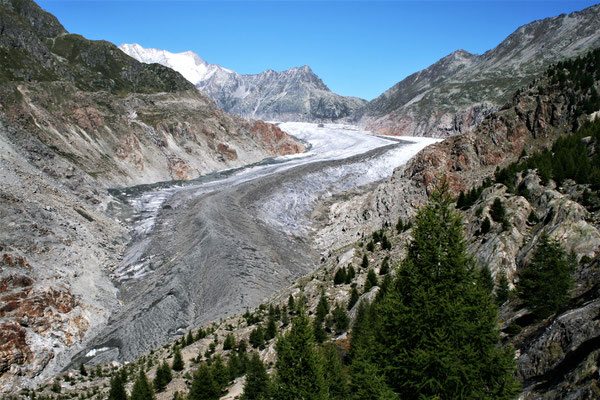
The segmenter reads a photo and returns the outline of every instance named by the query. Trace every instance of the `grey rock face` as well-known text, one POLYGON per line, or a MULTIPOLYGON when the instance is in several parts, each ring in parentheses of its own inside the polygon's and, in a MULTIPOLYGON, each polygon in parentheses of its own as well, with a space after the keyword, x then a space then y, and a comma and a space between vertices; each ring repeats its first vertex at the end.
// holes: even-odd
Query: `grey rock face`
POLYGON ((483 117, 508 101, 514 91, 527 85, 551 64, 561 60, 584 54, 589 50, 600 46, 600 6, 594 6, 581 11, 533 22, 519 28, 495 48, 481 55, 471 54, 463 50, 458 50, 425 69, 409 76, 369 103, 362 117, 362 123, 376 132, 389 134, 442 137, 465 132, 479 123, 483 117), (457 118, 462 123, 456 124, 450 123, 457 118))
POLYGON ((196 87, 210 96, 226 111, 245 117, 269 120, 322 121, 333 121, 350 116, 366 104, 364 100, 352 97, 345 97, 332 93, 319 77, 315 75, 308 66, 280 72, 269 70, 256 75, 249 75, 229 74, 226 80, 222 81, 215 77, 203 82, 196 83, 196 87))
POLYGON ((226 111, 247 118, 284 121, 332 121, 352 117, 366 105, 366 101, 355 97, 344 97, 331 92, 318 76, 307 66, 279 72, 269 70, 253 75, 242 75, 216 65, 208 64, 195 54, 191 52, 175 54, 162 50, 146 49, 136 44, 124 44, 118 47, 129 55, 144 63, 157 63, 172 68, 181 73, 200 90, 215 100, 218 105, 226 111))

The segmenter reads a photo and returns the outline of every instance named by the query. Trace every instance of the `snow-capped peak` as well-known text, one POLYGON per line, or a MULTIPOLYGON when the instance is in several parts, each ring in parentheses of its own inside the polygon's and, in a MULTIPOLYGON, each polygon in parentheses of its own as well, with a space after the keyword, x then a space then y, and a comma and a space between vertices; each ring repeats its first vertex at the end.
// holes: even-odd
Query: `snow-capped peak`
POLYGON ((125 53, 143 63, 157 63, 168 67, 182 74, 188 80, 195 85, 210 78, 214 73, 223 72, 229 74, 233 73, 233 71, 223 68, 218 65, 210 64, 200 58, 196 53, 189 51, 178 53, 172 53, 168 51, 150 48, 145 48, 136 43, 131 44, 122 44, 118 47, 125 53))

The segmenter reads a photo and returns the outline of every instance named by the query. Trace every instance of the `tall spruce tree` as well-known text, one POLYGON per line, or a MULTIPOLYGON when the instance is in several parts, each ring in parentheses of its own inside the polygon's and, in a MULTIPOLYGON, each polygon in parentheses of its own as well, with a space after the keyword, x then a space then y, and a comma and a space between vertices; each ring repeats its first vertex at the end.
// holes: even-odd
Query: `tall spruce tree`
POLYGON ((277 356, 274 398, 278 400, 325 400, 327 396, 327 386, 324 378, 322 357, 316 350, 316 346, 309 320, 304 307, 299 307, 297 316, 292 322, 292 329, 284 336, 280 337, 276 345, 277 356))
POLYGON ((328 399, 333 400, 345 400, 349 398, 350 392, 348 378, 348 376, 343 366, 341 356, 333 344, 327 344, 322 347, 324 362, 324 376, 327 386, 328 399))
POLYGON ((243 394, 241 398, 243 400, 256 400, 269 398, 270 394, 269 390, 271 385, 269 377, 265 366, 257 353, 253 353, 248 363, 248 371, 247 371, 243 394))
MULTIPOLYGON (((406 258, 399 269, 395 285, 376 306, 377 324, 373 360, 385 375, 388 385, 402 398, 479 399, 511 399, 518 395, 519 387, 514 376, 515 366, 512 349, 498 346, 500 338, 497 326, 497 309, 487 288, 479 282, 473 260, 466 252, 462 229, 462 221, 451 205, 452 200, 447 193, 448 185, 444 181, 432 195, 429 203, 418 212, 406 258)), ((355 355, 353 362, 361 359, 355 355)))
POLYGON ((157 369, 155 377, 153 381, 153 385, 156 392, 160 392, 164 390, 168 384, 172 379, 171 367, 167 364, 166 359, 157 369))
POLYGON ((127 394, 124 386, 124 382, 120 373, 117 373, 111 380, 110 385, 110 389, 108 399, 111 400, 127 400, 127 394))
POLYGON ((154 391, 147 378, 144 368, 140 368, 139 374, 133 386, 131 394, 130 400, 151 400, 155 399, 154 391))
POLYGON ((188 396, 188 400, 218 400, 221 396, 221 390, 218 383, 215 380, 211 368, 206 363, 202 363, 194 375, 191 388, 188 396))
POLYGON ((184 367, 184 363, 183 358, 181 353, 181 349, 177 346, 175 350, 174 357, 172 365, 172 369, 176 371, 182 371, 184 367))
POLYGON ((544 234, 540 239, 539 243, 530 262, 520 274, 520 278, 517 286, 518 294, 527 308, 538 318, 545 318, 556 312, 561 305, 568 300, 570 290, 573 284, 572 274, 574 270, 573 262, 569 260, 566 252, 557 241, 544 234))

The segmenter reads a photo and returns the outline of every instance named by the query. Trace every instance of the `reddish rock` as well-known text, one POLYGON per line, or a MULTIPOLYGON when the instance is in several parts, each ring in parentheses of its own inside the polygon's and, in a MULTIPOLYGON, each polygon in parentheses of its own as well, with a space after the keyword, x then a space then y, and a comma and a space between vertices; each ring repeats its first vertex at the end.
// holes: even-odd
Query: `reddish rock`
POLYGON ((32 286, 34 282, 31 278, 21 275, 12 275, 7 277, 0 279, 0 293, 3 293, 13 289, 14 288, 23 288, 32 286))
POLYGON ((305 151, 304 146, 295 140, 289 135, 276 126, 262 121, 252 121, 248 123, 251 132, 256 141, 262 144, 274 155, 286 155, 299 153, 305 151))
POLYGON ((12 365, 22 365, 28 362, 32 359, 32 353, 26 341, 26 331, 14 322, 5 322, 0 325, 0 376, 1 376, 10 369, 12 365))
POLYGON ((217 146, 217 152, 223 156, 225 160, 229 161, 236 160, 238 157, 237 153, 235 149, 231 149, 228 145, 223 143, 219 143, 217 146))
POLYGON ((5 253, 2 258, 0 262, 0 268, 2 265, 14 268, 18 268, 18 267, 30 270, 31 266, 27 261, 25 257, 15 256, 12 255, 8 253, 5 253))

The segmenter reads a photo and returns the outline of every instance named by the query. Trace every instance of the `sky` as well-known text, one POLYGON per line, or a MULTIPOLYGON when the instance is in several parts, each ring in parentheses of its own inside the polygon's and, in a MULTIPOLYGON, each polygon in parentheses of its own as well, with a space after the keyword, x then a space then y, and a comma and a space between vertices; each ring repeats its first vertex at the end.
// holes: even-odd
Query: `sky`
POLYGON ((37 0, 40 6, 56 16, 69 32, 80 34, 89 39, 107 40, 115 44, 129 43, 176 52, 192 50, 207 62, 220 65, 243 74, 254 74, 270 69, 279 71, 308 64, 333 92, 371 100, 407 76, 427 67, 459 48, 479 55, 493 48, 520 26, 535 20, 575 11, 594 5, 595 1, 566 0, 558 1, 490 1, 486 0, 470 1, 230 1, 165 1, 37 0))

